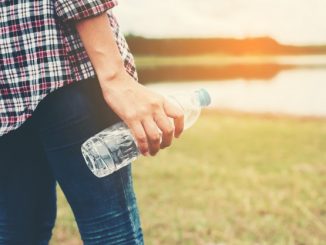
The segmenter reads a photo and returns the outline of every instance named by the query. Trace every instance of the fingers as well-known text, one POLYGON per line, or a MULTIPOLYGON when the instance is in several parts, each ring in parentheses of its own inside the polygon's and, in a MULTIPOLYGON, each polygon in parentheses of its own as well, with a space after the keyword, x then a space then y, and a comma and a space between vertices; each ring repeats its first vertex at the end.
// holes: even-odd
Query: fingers
POLYGON ((149 117, 142 121, 142 123, 143 127, 147 136, 149 148, 149 151, 150 155, 154 156, 159 150, 160 149, 161 135, 157 126, 155 122, 152 117, 149 117))
POLYGON ((135 121, 137 122, 132 123, 129 127, 137 142, 137 146, 141 153, 142 154, 146 156, 149 154, 149 148, 146 134, 142 125, 139 121, 135 121))
POLYGON ((162 132, 162 141, 160 147, 162 149, 171 145, 173 137, 174 131, 174 126, 172 122, 171 123, 169 119, 165 114, 163 110, 161 113, 157 114, 154 118, 154 119, 157 124, 157 125, 162 132))
POLYGON ((125 117, 125 121, 132 132, 137 142, 137 146, 141 154, 148 156, 149 154, 153 156, 156 155, 159 150, 171 145, 174 136, 179 137, 183 131, 184 127, 184 115, 183 110, 181 107, 166 99, 157 99, 151 100, 143 105, 142 107, 138 106, 137 110, 132 111, 131 115, 125 117), (173 122, 170 121, 172 117, 173 122))
POLYGON ((174 120, 174 126, 175 128, 174 133, 175 137, 179 137, 183 131, 184 127, 184 114, 182 110, 179 106, 174 104, 168 100, 164 100, 164 110, 167 116, 172 117, 174 120))

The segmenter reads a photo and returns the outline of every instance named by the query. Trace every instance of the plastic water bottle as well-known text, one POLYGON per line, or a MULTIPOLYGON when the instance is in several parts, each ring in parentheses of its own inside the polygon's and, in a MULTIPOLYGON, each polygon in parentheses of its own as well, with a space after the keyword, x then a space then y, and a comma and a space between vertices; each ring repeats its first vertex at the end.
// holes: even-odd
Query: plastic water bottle
MULTIPOLYGON (((108 175, 131 163, 133 161, 141 154, 137 146, 137 143, 127 125, 122 121, 121 121, 103 130, 87 140, 82 144, 81 151, 87 165, 94 175, 98 177, 103 177, 108 175)), ((176 93, 166 96, 169 101, 179 106, 182 110, 184 114, 184 129, 187 129, 192 126, 199 117, 202 107, 206 107, 210 104, 211 100, 209 93, 204 89, 194 91, 192 94, 186 93, 176 93)))

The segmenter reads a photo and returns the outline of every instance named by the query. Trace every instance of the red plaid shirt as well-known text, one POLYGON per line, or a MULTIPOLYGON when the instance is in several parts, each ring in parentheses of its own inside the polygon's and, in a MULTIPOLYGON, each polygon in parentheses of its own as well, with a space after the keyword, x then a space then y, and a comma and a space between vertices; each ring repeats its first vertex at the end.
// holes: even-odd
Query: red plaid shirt
POLYGON ((109 19, 110 27, 114 31, 117 44, 127 72, 138 82, 138 79, 133 57, 130 51, 124 36, 121 32, 116 18, 112 12, 112 8, 117 5, 117 0, 29 0, 25 1, 13 0, 4 1, 0 0, 0 136, 20 127, 26 119, 30 117, 40 101, 51 92, 70 83, 96 76, 94 69, 73 23, 75 21, 105 12, 109 19))

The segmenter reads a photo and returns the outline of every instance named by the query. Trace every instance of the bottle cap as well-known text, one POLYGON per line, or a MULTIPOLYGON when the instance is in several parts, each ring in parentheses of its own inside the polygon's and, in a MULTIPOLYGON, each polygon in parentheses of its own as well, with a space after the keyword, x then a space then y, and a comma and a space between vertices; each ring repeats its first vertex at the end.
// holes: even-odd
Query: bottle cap
POLYGON ((203 88, 202 88, 198 90, 197 91, 200 104, 202 107, 206 107, 206 106, 210 105, 211 101, 211 97, 207 90, 203 88))

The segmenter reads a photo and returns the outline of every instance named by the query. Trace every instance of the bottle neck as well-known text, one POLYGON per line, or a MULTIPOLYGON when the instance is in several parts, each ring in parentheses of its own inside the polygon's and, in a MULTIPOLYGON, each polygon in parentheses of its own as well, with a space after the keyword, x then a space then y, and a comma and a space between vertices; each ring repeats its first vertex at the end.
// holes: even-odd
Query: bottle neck
POLYGON ((196 90, 195 93, 200 106, 203 107, 207 107, 211 102, 211 98, 209 94, 206 89, 201 88, 203 89, 196 90))

